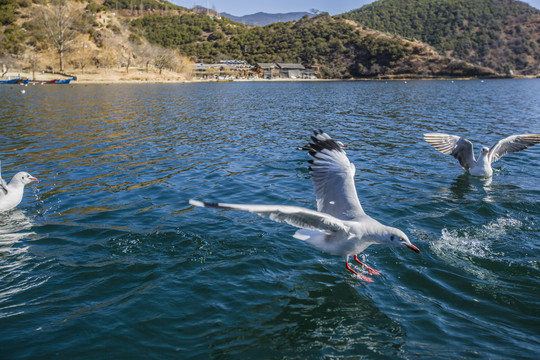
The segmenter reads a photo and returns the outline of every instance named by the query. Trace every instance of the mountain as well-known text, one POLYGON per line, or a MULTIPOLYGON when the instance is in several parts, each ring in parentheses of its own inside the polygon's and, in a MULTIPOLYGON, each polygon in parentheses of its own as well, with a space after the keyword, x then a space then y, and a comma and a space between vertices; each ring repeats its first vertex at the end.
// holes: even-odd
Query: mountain
POLYGON ((435 49, 423 43, 371 30, 343 16, 332 17, 325 12, 310 18, 307 14, 297 21, 280 22, 260 27, 238 23, 217 14, 204 12, 200 13, 159 0, 144 0, 135 2, 128 0, 83 0, 38 2, 17 0, 3 0, 0 4, 0 62, 12 67, 18 66, 38 71, 44 69, 54 70, 68 68, 73 72, 98 71, 124 68, 126 75, 133 66, 140 69, 141 76, 153 69, 177 69, 182 72, 190 68, 187 61, 212 63, 221 60, 245 60, 252 64, 267 62, 281 62, 298 63, 319 68, 321 77, 328 78, 397 78, 452 76, 497 76, 493 70, 439 54, 435 49), (2 4, 10 2, 8 7, 2 4))
POLYGON ((301 63, 305 65, 319 67, 321 76, 328 78, 380 77, 478 76, 491 76, 496 74, 492 70, 440 55, 433 49, 425 44, 385 34, 362 27, 355 22, 342 17, 331 17, 326 12, 310 18, 306 15, 296 22, 280 22, 261 27, 248 26, 234 22, 224 17, 220 18, 201 15, 183 14, 179 16, 165 16, 151 15, 131 20, 132 30, 152 43, 160 46, 177 49, 194 61, 211 62, 222 59, 238 59, 245 60, 252 64, 274 62, 301 63))
POLYGON ((278 22, 282 22, 295 21, 301 19, 304 15, 313 16, 313 14, 306 12, 300 12, 278 13, 274 14, 262 12, 258 12, 258 13, 241 16, 236 16, 226 13, 221 13, 221 15, 226 17, 236 22, 237 22, 249 25, 259 26, 263 26, 278 22))
POLYGON ((533 75, 540 73, 540 11, 520 1, 508 0, 380 0, 347 13, 348 18, 357 21, 366 27, 412 39, 416 39, 428 43, 443 54, 494 69, 502 73, 533 75))

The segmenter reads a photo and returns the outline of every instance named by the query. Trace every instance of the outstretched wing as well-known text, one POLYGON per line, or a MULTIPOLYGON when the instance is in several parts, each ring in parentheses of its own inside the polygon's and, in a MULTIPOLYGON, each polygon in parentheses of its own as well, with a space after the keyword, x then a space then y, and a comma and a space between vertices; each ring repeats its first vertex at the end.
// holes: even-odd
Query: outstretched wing
POLYGON ((330 215, 316 211, 300 207, 293 206, 271 205, 228 204, 226 203, 213 203, 203 202, 196 200, 189 200, 190 204, 195 206, 219 208, 233 210, 239 210, 246 211, 257 214, 263 217, 267 217, 277 222, 284 222, 295 227, 312 230, 317 230, 328 233, 344 231, 346 232, 350 229, 342 221, 330 215))
POLYGON ((438 151, 444 154, 451 155, 458 160, 462 167, 467 170, 471 169, 476 163, 473 148, 473 144, 468 140, 462 137, 440 133, 424 133, 424 139, 438 151))
POLYGON ((311 158, 309 161, 313 184, 317 202, 317 208, 319 212, 325 213, 342 220, 351 220, 365 215, 358 198, 354 181, 355 167, 351 164, 342 147, 337 143, 326 133, 320 131, 315 133, 311 138, 310 149, 309 154, 311 158))
POLYGON ((490 149, 490 158, 491 163, 495 162, 500 159, 504 155, 510 153, 517 152, 525 149, 536 144, 540 143, 540 134, 522 134, 520 135, 513 135, 501 140, 490 149))

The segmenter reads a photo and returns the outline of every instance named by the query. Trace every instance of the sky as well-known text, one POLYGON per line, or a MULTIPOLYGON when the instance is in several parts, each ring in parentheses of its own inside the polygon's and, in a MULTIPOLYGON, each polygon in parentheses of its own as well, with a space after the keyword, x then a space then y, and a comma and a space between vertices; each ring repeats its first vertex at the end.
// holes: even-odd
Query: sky
MULTIPOLYGON (((219 12, 225 12, 237 16, 241 16, 259 12, 274 13, 301 12, 310 12, 311 9, 316 9, 322 12, 327 12, 331 15, 341 14, 361 7, 374 1, 375 0, 277 0, 269 1, 225 0, 170 0, 168 1, 190 9, 197 5, 213 9, 219 12)), ((526 0, 525 2, 534 7, 540 10, 540 0, 526 0)))

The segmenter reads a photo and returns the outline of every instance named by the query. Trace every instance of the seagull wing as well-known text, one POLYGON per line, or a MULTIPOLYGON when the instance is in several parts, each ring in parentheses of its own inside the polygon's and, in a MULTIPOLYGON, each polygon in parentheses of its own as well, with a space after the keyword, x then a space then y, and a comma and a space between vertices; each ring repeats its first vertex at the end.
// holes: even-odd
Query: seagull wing
POLYGON ((462 137, 439 133, 424 133, 424 139, 438 151, 444 154, 451 155, 458 160, 460 164, 464 169, 468 170, 475 166, 476 162, 473 150, 473 144, 468 140, 462 137))
POLYGON ((0 195, 3 196, 7 195, 8 191, 7 182, 6 184, 5 180, 0 177, 0 195))
POLYGON ((517 152, 525 149, 536 144, 540 143, 540 134, 523 134, 521 135, 513 135, 501 140, 490 149, 490 159, 491 163, 495 162, 500 159, 504 155, 510 153, 517 152))
POLYGON ((8 189, 7 184, 3 178, 2 179, 1 172, 1 159, 0 162, 0 194, 2 197, 6 195, 8 193, 8 189))
POLYGON ((196 200, 189 200, 190 204, 195 206, 219 208, 225 209, 246 211, 257 214, 263 217, 267 217, 277 222, 284 222, 290 225, 303 229, 316 230, 328 233, 345 232, 349 232, 349 226, 345 225, 341 220, 327 214, 305 208, 293 206, 271 205, 228 204, 226 203, 215 203, 203 202, 196 200))
POLYGON ((311 158, 310 163, 310 169, 316 197, 317 201, 317 208, 319 212, 325 213, 342 220, 349 220, 356 219, 365 215, 357 195, 354 179, 355 167, 349 160, 341 146, 337 143, 327 134, 321 131, 316 133, 311 138, 310 149, 309 154, 311 158))

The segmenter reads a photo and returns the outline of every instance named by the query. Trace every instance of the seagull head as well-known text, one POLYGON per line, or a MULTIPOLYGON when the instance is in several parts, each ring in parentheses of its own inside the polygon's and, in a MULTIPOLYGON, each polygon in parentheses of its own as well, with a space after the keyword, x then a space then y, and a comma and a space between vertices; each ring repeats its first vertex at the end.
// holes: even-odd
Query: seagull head
POLYGON ((14 176, 12 181, 15 181, 22 184, 23 186, 34 181, 38 182, 38 179, 32 176, 26 172, 19 172, 14 176))
POLYGON ((481 155, 485 155, 484 156, 488 154, 489 154, 490 150, 488 147, 482 147, 481 151, 481 155))
POLYGON ((414 245, 410 241, 405 233, 398 229, 390 227, 388 227, 388 232, 383 236, 383 240, 385 244, 399 247, 403 246, 408 248, 416 252, 416 253, 420 253, 420 250, 414 245))

